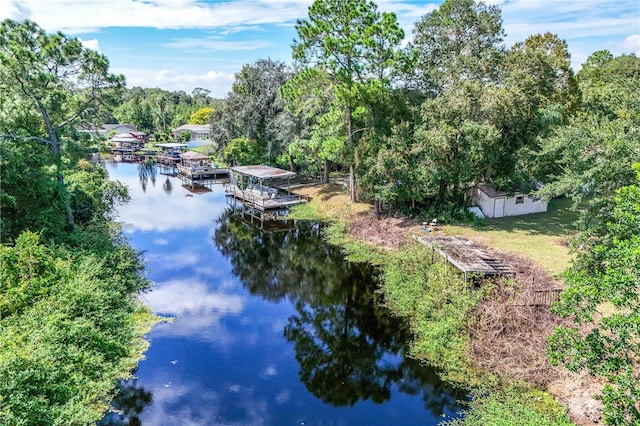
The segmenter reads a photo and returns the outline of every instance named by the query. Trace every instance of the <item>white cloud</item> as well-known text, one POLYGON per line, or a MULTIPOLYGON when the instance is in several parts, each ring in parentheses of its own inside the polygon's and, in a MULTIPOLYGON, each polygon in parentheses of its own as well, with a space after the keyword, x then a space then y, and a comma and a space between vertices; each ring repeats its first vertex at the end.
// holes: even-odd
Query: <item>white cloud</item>
POLYGON ((204 316, 212 312, 216 313, 218 317, 226 315, 239 315, 244 309, 244 297, 234 294, 227 294, 213 291, 209 289, 206 283, 191 279, 182 280, 175 280, 159 283, 148 293, 144 294, 144 300, 151 306, 154 311, 179 317, 187 314, 204 316))
POLYGON ((289 21, 305 15, 310 1, 273 1, 265 0, 243 1, 231 1, 211 3, 193 0, 150 0, 146 1, 124 0, 112 0, 108 2, 101 0, 86 0, 80 2, 76 0, 22 0, 20 10, 16 1, 0 10, 0 19, 15 15, 17 10, 22 11, 21 15, 26 15, 25 11, 30 11, 27 17, 35 21, 48 31, 60 30, 66 33, 79 33, 92 29, 111 27, 142 27, 168 29, 197 28, 216 28, 228 26, 264 24, 289 21))
POLYGON ((94 38, 95 39, 88 40, 84 40, 80 38, 81 39, 79 39, 83 46, 89 49, 96 51, 96 52, 100 52, 100 48, 98 40, 94 38))
POLYGON ((9 1, 0 3, 0 20, 9 19, 21 21, 28 18, 30 14, 29 10, 24 3, 20 1, 11 0, 9 1))
POLYGON ((215 425, 248 425, 257 426, 269 424, 272 417, 269 406, 266 401, 258 396, 252 387, 235 383, 218 385, 217 391, 194 380, 188 381, 183 377, 175 377, 173 382, 165 383, 157 376, 148 382, 138 383, 153 394, 153 402, 141 415, 142 424, 170 426, 215 425), (225 418, 231 408, 234 419, 225 418), (234 394, 230 398, 227 394, 234 394))
POLYGON ((270 365, 266 367, 262 374, 263 379, 264 378, 269 377, 274 377, 278 375, 278 374, 276 366, 272 365, 270 365))
POLYGON ((558 34, 560 38, 568 39, 587 38, 628 34, 630 30, 638 21, 631 18, 608 18, 604 18, 588 20, 576 22, 569 21, 538 23, 514 23, 504 25, 509 39, 523 40, 528 36, 540 33, 550 32, 554 34, 558 34))
POLYGON ((224 327, 221 320, 224 316, 241 314, 245 307, 245 298, 239 295, 225 292, 219 289, 213 290, 205 283, 193 278, 161 282, 156 284, 151 291, 141 296, 141 300, 152 308, 154 312, 171 316, 173 321, 156 325, 150 335, 151 341, 156 337, 166 337, 195 338, 212 344, 224 350, 230 348, 239 338, 224 327))
POLYGON ((189 94, 197 87, 202 87, 211 90, 210 96, 222 98, 226 96, 235 79, 234 73, 229 73, 212 70, 202 73, 196 73, 174 69, 163 69, 157 70, 153 69, 133 68, 121 68, 115 67, 110 70, 113 73, 126 75, 127 87, 131 87, 138 86, 148 88, 160 87, 165 90, 172 91, 184 91, 189 94))
POLYGON ((221 51, 253 50, 267 48, 271 46, 271 43, 267 41, 257 41, 253 40, 247 41, 228 41, 220 39, 204 38, 186 38, 163 44, 167 47, 182 49, 208 50, 221 51))
POLYGON ((163 383, 156 378, 155 382, 143 384, 145 388, 153 394, 153 404, 151 409, 146 408, 143 416, 144 424, 172 426, 193 426, 205 424, 210 425, 218 424, 221 407, 221 398, 216 392, 204 388, 196 383, 182 381, 178 383, 163 383), (185 400, 192 400, 197 396, 198 404, 185 404, 185 400))
POLYGON ((622 50, 634 53, 640 56, 640 34, 634 34, 625 38, 622 46, 622 50))
POLYGON ((147 264, 156 271, 176 270, 188 267, 194 267, 201 262, 200 254, 194 251, 187 249, 185 249, 180 251, 167 254, 168 253, 162 253, 155 255, 150 255, 146 257, 147 264))
POLYGON ((275 402, 279 404, 283 404, 289 401, 291 397, 291 392, 287 389, 283 389, 282 391, 278 392, 275 396, 275 402))

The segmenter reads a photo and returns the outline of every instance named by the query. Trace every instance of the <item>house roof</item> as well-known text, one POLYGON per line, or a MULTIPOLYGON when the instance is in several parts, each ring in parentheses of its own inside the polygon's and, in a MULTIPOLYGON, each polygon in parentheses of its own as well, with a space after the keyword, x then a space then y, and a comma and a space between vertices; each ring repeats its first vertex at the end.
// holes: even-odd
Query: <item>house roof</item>
POLYGON ((107 132, 115 129, 122 128, 126 128, 132 131, 136 131, 137 130, 135 124, 127 123, 123 124, 104 124, 101 129, 95 129, 98 130, 103 130, 107 132))
POLYGON ((180 143, 163 143, 155 145, 164 148, 185 148, 189 145, 181 143, 180 143))
POLYGON ((193 161, 208 160, 211 159, 206 155, 193 151, 188 151, 184 153, 179 154, 182 159, 193 161))
POLYGON ((174 132, 187 131, 195 132, 208 133, 210 132, 210 125, 206 124, 207 125, 185 124, 174 129, 174 132))
POLYGON ((135 136, 130 133, 121 133, 114 135, 110 140, 114 142, 138 142, 138 141, 135 136))
MULTIPOLYGON (((478 188, 484 192, 485 194, 491 198, 503 197, 509 195, 504 191, 498 190, 495 184, 488 183, 478 184, 478 188)), ((518 191, 514 191, 514 194, 519 192, 518 191)))
MULTIPOLYGON (((503 191, 497 189, 496 185, 491 183, 484 183, 476 186, 481 190, 485 193, 485 194, 491 198, 496 198, 500 197, 521 195, 525 194, 525 192, 517 188, 510 192, 503 191)), ((543 187, 542 183, 536 180, 535 184, 535 188, 539 190, 543 187)))
POLYGON ((264 165, 250 165, 248 166, 242 166, 232 167, 230 170, 233 172, 261 179, 274 178, 284 178, 296 176, 296 173, 282 169, 277 168, 264 165))
POLYGON ((90 124, 85 123, 78 128, 78 131, 82 132, 97 133, 108 133, 114 130, 129 131, 136 132, 136 126, 130 123, 124 124, 104 124, 99 126, 95 126, 90 124))

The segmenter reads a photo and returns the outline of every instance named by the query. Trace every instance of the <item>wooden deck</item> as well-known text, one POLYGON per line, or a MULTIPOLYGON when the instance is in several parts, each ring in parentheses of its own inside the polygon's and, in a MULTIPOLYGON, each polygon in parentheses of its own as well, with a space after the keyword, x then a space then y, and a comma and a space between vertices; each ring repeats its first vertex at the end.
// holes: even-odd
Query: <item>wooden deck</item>
POLYGON ((232 198, 260 211, 287 209, 292 206, 309 201, 307 196, 292 194, 283 195, 250 189, 246 190, 242 190, 235 186, 229 185, 226 190, 227 196, 232 198))
POLYGON ((449 263, 457 268, 464 273, 465 280, 470 276, 492 276, 515 275, 515 272, 508 267, 497 260, 495 255, 491 254, 488 250, 464 238, 448 236, 422 236, 417 238, 418 241, 428 246, 438 253, 449 263))
POLYGON ((181 160, 180 158, 173 155, 161 154, 157 154, 156 156, 156 160, 158 164, 160 164, 170 166, 176 166, 181 160))
POLYGON ((221 168, 209 166, 192 167, 181 164, 177 164, 177 169, 180 176, 192 181, 207 180, 216 180, 227 179, 229 176, 229 170, 225 168, 221 168))

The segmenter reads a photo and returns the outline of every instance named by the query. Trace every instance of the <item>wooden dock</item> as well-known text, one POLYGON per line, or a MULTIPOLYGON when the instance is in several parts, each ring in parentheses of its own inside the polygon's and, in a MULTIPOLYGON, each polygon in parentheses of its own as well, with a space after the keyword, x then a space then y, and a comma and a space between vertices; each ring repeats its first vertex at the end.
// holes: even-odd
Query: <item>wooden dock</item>
POLYGON ((229 185, 226 189, 226 193, 227 197, 234 199, 247 205, 255 209, 263 212, 271 210, 283 210, 295 205, 309 201, 307 196, 293 194, 279 195, 273 192, 273 196, 269 195, 264 195, 265 192, 254 190, 255 189, 242 190, 234 186, 229 185))
POLYGON ((225 168, 221 168, 216 164, 212 164, 208 155, 203 154, 193 151, 179 153, 180 162, 175 165, 178 177, 180 178, 184 186, 193 188, 196 186, 208 187, 214 184, 226 183, 229 179, 229 169, 225 168))
POLYGON ((252 221, 256 220, 263 225, 265 221, 274 220, 281 216, 286 216, 289 208, 308 201, 308 197, 291 193, 289 185, 290 179, 297 175, 293 172, 264 165, 254 165, 252 166, 240 166, 230 168, 229 182, 226 186, 226 196, 229 204, 241 215, 250 217, 252 221))
POLYGON ((183 185, 191 187, 198 185, 205 187, 214 184, 220 184, 227 183, 229 179, 229 170, 225 168, 221 168, 210 166, 186 166, 182 164, 177 164, 177 176, 182 180, 183 185))
POLYGON ((515 272, 501 262, 492 254, 486 249, 465 238, 449 236, 422 236, 416 238, 419 242, 431 248, 442 256, 446 262, 458 268, 464 275, 466 282, 469 277, 504 276, 507 275, 515 276, 515 272))

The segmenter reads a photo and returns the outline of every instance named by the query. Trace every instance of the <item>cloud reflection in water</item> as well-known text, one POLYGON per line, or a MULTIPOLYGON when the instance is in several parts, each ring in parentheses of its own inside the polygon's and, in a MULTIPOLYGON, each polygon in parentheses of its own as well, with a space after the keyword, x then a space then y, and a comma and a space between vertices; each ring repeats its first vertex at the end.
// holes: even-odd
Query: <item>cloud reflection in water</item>
POLYGON ((220 321, 223 316, 230 315, 238 315, 242 313, 245 305, 244 297, 239 295, 213 291, 208 288, 207 284, 196 279, 182 279, 158 283, 154 289, 142 297, 143 301, 159 314, 168 315, 174 318, 174 322, 160 324, 154 328, 152 335, 156 337, 180 337, 185 338, 194 337, 223 346, 227 346, 235 339, 232 333, 224 329, 220 321))

